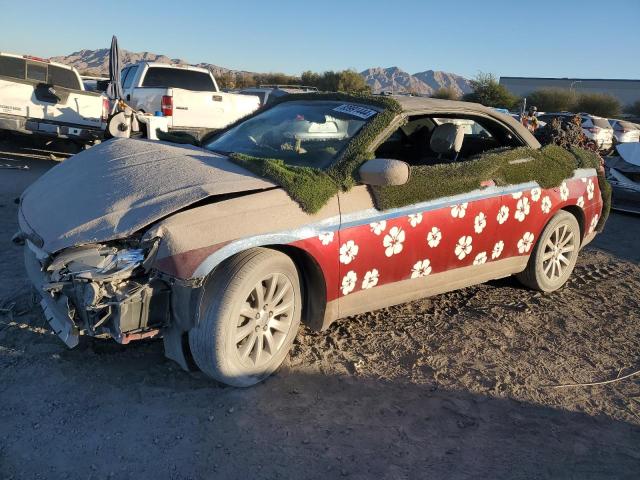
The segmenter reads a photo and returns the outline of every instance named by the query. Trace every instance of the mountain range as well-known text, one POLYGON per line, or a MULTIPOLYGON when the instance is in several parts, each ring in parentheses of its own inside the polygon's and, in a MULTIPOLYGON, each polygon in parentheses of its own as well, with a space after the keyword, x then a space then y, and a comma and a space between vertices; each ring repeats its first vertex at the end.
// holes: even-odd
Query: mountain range
MULTIPOLYGON (((396 93, 409 92, 430 95, 442 88, 450 88, 460 95, 471 91, 469 80, 456 74, 440 71, 428 70, 411 74, 397 67, 384 68, 376 67, 359 72, 370 86, 375 94, 384 91, 396 93)), ((79 70, 83 75, 108 76, 109 49, 99 49, 95 50, 83 49, 69 55, 53 57, 49 60, 73 66, 79 70)), ((132 52, 125 50, 121 50, 121 60, 123 65, 144 61, 158 62, 170 64, 193 65, 192 63, 183 60, 149 52, 132 52)), ((216 65, 202 62, 195 65, 199 67, 208 68, 216 75, 231 74, 251 74, 251 72, 229 69, 216 65)))

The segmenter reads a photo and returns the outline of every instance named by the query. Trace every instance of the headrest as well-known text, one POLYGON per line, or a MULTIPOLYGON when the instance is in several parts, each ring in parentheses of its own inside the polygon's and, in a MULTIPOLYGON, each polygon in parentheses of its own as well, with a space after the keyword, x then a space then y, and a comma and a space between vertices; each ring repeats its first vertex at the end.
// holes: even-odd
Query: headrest
POLYGON ((436 127, 431 137, 430 146, 432 151, 439 154, 452 152, 459 153, 464 139, 464 131, 462 126, 451 123, 445 123, 436 127))

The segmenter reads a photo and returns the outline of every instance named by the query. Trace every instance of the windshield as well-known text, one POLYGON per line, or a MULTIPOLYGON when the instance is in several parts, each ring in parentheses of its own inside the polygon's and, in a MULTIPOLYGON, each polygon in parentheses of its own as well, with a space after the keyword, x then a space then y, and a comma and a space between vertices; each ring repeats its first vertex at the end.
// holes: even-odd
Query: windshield
POLYGON ((330 166, 350 140, 378 111, 360 105, 328 101, 293 101, 280 104, 249 119, 224 133, 204 147, 223 154, 239 153, 257 157, 282 159, 286 164, 322 168, 330 166))

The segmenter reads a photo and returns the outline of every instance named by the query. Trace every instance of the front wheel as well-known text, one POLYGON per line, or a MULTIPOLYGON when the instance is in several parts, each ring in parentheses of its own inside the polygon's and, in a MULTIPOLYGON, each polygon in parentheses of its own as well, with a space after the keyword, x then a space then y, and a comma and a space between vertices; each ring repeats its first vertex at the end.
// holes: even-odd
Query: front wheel
POLYGON ((516 276, 521 283, 531 288, 546 292, 555 291, 564 285, 573 271, 577 258, 581 242, 580 227, 575 217, 567 211, 560 211, 551 219, 543 231, 536 245, 525 270, 516 276))
POLYGON ((222 264, 206 285, 203 300, 202 317, 198 325, 189 332, 189 342, 195 362, 204 373, 223 383, 235 386, 246 387, 258 383, 276 370, 284 360, 295 338, 301 319, 301 290, 297 268, 291 259, 282 253, 264 248, 256 248, 237 255, 222 264))

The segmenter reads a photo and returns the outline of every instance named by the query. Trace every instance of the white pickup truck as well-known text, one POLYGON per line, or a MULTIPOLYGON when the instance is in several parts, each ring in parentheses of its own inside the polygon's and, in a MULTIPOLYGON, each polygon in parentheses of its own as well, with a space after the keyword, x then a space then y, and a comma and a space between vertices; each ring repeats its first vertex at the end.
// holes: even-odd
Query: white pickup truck
POLYGON ((209 131, 220 129, 251 113, 260 107, 259 97, 221 92, 213 75, 209 70, 196 67, 147 62, 141 62, 122 69, 121 76, 125 102, 134 109, 153 114, 159 111, 169 119, 168 128, 174 131, 186 131, 200 136, 209 131))
POLYGON ((0 130, 51 137, 66 138, 86 143, 102 138, 110 111, 110 103, 107 97, 98 92, 86 91, 78 71, 72 67, 35 57, 16 55, 0 52, 0 130))

